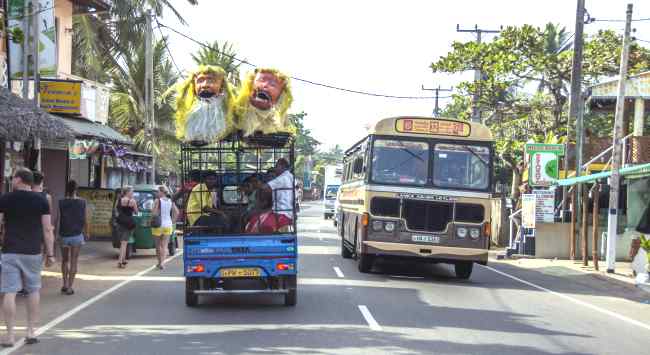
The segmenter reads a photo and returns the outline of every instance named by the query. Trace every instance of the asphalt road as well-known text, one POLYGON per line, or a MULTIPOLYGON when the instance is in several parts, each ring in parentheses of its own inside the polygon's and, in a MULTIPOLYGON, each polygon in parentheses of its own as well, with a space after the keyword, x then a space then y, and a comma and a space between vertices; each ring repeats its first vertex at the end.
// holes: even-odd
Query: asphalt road
POLYGON ((40 344, 20 347, 15 354, 394 354, 650 354, 650 307, 624 289, 598 286, 575 275, 524 270, 506 264, 492 263, 489 268, 476 266, 470 281, 457 281, 447 265, 378 264, 373 274, 359 274, 354 261, 342 259, 332 222, 323 220, 320 204, 306 205, 300 219, 300 264, 298 306, 284 307, 280 296, 213 297, 204 299, 201 308, 187 308, 184 303, 184 284, 180 258, 171 259, 164 271, 151 270, 114 286, 103 294, 88 301, 85 308, 62 315, 53 327, 40 336, 40 344))

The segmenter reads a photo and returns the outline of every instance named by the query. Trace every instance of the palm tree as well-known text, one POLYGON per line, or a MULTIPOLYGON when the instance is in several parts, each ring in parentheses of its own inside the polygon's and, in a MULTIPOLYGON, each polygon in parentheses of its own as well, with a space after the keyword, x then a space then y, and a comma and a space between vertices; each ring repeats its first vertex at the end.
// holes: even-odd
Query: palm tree
POLYGON ((153 44, 153 52, 154 108, 154 115, 156 124, 155 141, 147 133, 148 122, 144 121, 145 104, 144 93, 145 59, 144 41, 139 41, 139 45, 130 56, 130 60, 124 62, 110 72, 110 79, 113 85, 110 102, 110 117, 109 124, 121 132, 133 138, 137 149, 149 152, 153 154, 160 154, 160 147, 164 145, 175 147, 179 144, 174 131, 174 110, 171 96, 165 93, 178 79, 178 75, 166 53, 164 38, 153 44))
MULTIPOLYGON (((73 26, 73 73, 92 79, 105 82, 110 79, 106 74, 106 68, 118 67, 120 62, 127 59, 130 55, 140 44, 134 39, 141 39, 146 25, 146 9, 150 8, 156 17, 162 17, 164 10, 169 10, 182 24, 186 23, 179 12, 173 6, 169 0, 123 0, 111 2, 111 9, 106 13, 92 14, 83 14, 75 16, 73 26)), ((198 4, 198 0, 186 0, 189 4, 194 5, 198 4)))
MULTIPOLYGON (((561 55, 571 49, 573 42, 569 40, 572 36, 567 32, 566 27, 562 27, 558 24, 554 24, 549 22, 545 26, 543 33, 544 43, 544 53, 548 55, 561 55)), ((538 92, 542 92, 546 89, 551 89, 549 84, 546 81, 546 76, 542 74, 542 79, 538 87, 538 92)), ((560 85, 564 85, 561 82, 560 85)))
POLYGON ((226 72, 228 76, 228 80, 237 87, 240 83, 239 74, 239 68, 242 62, 235 58, 237 55, 232 43, 225 41, 221 46, 217 40, 212 43, 206 43, 198 50, 196 54, 192 54, 192 58, 197 65, 213 65, 222 67, 226 72))

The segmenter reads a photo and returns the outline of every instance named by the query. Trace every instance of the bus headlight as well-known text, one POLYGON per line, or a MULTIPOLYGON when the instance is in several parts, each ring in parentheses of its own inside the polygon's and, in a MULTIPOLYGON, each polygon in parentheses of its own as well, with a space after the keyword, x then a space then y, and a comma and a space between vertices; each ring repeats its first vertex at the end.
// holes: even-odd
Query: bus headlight
POLYGON ((479 238, 480 234, 480 230, 477 228, 471 228, 470 231, 470 237, 475 240, 479 238))
POLYGON ((456 229, 456 233, 457 237, 462 238, 466 238, 468 232, 467 228, 463 227, 459 227, 456 229))
POLYGON ((382 230, 383 228, 383 222, 377 220, 372 222, 372 227, 373 231, 378 232, 382 230))
POLYGON ((395 229, 395 222, 386 222, 384 225, 386 232, 392 233, 395 229))

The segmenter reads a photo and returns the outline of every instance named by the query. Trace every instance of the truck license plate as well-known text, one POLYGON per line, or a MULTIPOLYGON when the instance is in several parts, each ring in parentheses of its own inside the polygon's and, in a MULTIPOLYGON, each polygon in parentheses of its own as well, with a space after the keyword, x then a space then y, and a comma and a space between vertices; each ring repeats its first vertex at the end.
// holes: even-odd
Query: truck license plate
POLYGON ((256 268, 229 268, 220 270, 220 277, 225 278, 248 277, 257 277, 261 276, 260 269, 256 268))
POLYGON ((417 242, 422 242, 439 244, 440 242, 440 236, 420 235, 412 235, 412 241, 417 242))

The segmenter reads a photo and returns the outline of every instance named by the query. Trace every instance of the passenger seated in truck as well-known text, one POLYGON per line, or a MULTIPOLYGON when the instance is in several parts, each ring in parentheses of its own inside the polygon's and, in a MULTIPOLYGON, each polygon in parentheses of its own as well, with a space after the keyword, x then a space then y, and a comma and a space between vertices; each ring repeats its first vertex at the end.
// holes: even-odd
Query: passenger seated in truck
POLYGON ((292 221, 282 214, 273 212, 273 204, 272 191, 268 189, 260 189, 257 194, 257 202, 258 212, 254 214, 246 225, 245 233, 273 233, 279 231, 292 224, 292 221))
POLYGON ((240 189, 242 195, 246 197, 246 201, 247 205, 243 214, 243 220, 246 221, 255 213, 257 212, 257 195, 258 191, 263 187, 263 183, 254 175, 251 175, 244 180, 240 189))
POLYGON ((294 211, 294 198, 295 193, 294 178, 289 169, 289 162, 284 158, 280 158, 276 163, 274 170, 275 178, 265 184, 264 189, 272 191, 273 205, 274 212, 284 215, 291 222, 293 221, 294 211))
POLYGON ((226 230, 228 227, 228 219, 224 212, 220 209, 219 187, 218 176, 214 171, 209 171, 202 174, 204 182, 195 186, 189 196, 186 213, 189 226, 196 226, 216 228, 226 230))

